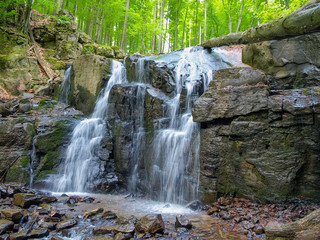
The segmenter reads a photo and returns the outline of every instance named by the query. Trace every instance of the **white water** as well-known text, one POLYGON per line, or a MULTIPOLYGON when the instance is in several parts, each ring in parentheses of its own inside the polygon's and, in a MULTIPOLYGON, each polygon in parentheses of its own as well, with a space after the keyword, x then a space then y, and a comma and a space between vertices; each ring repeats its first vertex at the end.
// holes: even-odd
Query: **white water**
POLYGON ((59 95, 59 102, 61 102, 67 104, 69 103, 69 99, 70 87, 71 81, 72 69, 72 65, 70 65, 66 70, 64 74, 64 81, 63 81, 59 95))
POLYGON ((126 82, 126 74, 124 66, 120 62, 112 61, 112 74, 104 90, 101 92, 96 104, 94 111, 91 118, 81 121, 74 129, 70 144, 67 150, 65 162, 60 170, 60 175, 59 180, 54 182, 54 191, 62 192, 69 191, 82 192, 86 191, 99 171, 99 160, 94 151, 100 146, 101 141, 105 135, 106 131, 106 125, 104 119, 108 106, 108 101, 110 90, 114 85, 126 82))
POLYGON ((170 123, 168 128, 158 130, 153 141, 153 167, 150 182, 150 189, 156 189, 159 193, 159 201, 183 203, 196 199, 198 195, 199 179, 200 169, 199 158, 200 136, 199 125, 193 121, 191 110, 193 103, 198 97, 199 89, 205 89, 211 80, 213 72, 217 67, 213 64, 212 56, 207 51, 197 48, 188 48, 183 51, 175 69, 176 74, 175 79, 176 81, 175 94, 174 98, 166 102, 168 109, 168 115, 170 123), (184 94, 185 102, 185 106, 181 106, 182 94, 184 94), (182 93, 183 88, 186 88, 186 93, 182 93))
POLYGON ((38 159, 36 145, 37 135, 33 137, 32 144, 32 150, 30 155, 29 172, 30 176, 29 183, 29 187, 31 188, 33 187, 34 171, 35 164, 37 163, 38 159))

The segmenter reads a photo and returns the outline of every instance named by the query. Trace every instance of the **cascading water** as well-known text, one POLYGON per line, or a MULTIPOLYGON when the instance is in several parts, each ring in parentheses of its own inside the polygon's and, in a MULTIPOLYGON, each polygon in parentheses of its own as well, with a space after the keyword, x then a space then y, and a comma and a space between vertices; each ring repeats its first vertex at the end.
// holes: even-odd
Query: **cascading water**
POLYGON ((210 65, 212 56, 206 51, 202 49, 192 48, 187 48, 182 53, 175 70, 176 74, 175 78, 176 82, 175 95, 171 100, 166 102, 168 110, 168 116, 170 120, 169 127, 165 129, 159 129, 155 136, 153 143, 154 160, 152 172, 153 177, 150 188, 152 189, 156 188, 159 192, 159 200, 163 201, 183 203, 187 200, 193 200, 197 198, 199 175, 200 170, 198 157, 200 142, 199 125, 193 121, 191 113, 192 104, 198 96, 199 89, 206 88, 212 77, 214 66, 210 65), (185 102, 185 107, 181 106, 182 94, 184 94, 185 102), (184 86, 186 92, 182 92, 184 86))
POLYGON ((60 103, 61 102, 67 104, 69 103, 69 98, 70 88, 72 72, 72 64, 70 64, 66 70, 64 74, 64 80, 62 84, 58 99, 60 103))
POLYGON ((31 188, 33 187, 34 171, 35 164, 38 162, 38 159, 36 145, 37 135, 33 137, 32 144, 32 150, 30 155, 29 172, 30 175, 29 186, 31 188))
MULTIPOLYGON (((151 81, 150 76, 146 73, 144 68, 148 65, 143 61, 154 60, 159 67, 168 66, 175 71, 175 89, 173 97, 163 97, 165 113, 162 120, 164 124, 160 124, 154 133, 152 144, 146 142, 142 116, 139 125, 136 129, 142 129, 135 133, 133 140, 132 174, 129 183, 131 192, 135 192, 143 177, 149 193, 154 199, 167 202, 185 203, 192 200, 197 199, 199 182, 200 167, 199 160, 200 132, 199 124, 193 122, 191 111, 193 103, 206 88, 212 79, 213 72, 222 66, 227 67, 225 63, 222 63, 219 54, 211 54, 202 48, 188 48, 178 52, 151 59, 148 57, 138 59, 135 65, 136 82, 147 83, 151 81), (139 170, 139 165, 142 161, 143 168, 148 168, 143 171, 139 170), (148 156, 147 152, 151 152, 151 156, 148 156)), ((139 116, 145 114, 143 110, 145 106, 143 106, 139 116)), ((146 86, 151 90, 151 85, 146 86)), ((145 104, 142 100, 140 104, 145 104)))
POLYGON ((114 85, 126 82, 126 74, 124 66, 120 62, 112 61, 112 74, 104 90, 101 92, 96 104, 94 111, 91 118, 81 121, 74 129, 70 144, 67 150, 65 162, 60 170, 60 180, 54 182, 54 191, 63 192, 69 191, 82 192, 86 191, 90 185, 95 179, 94 178, 99 170, 96 166, 98 165, 98 158, 95 153, 95 149, 99 147, 102 140, 106 132, 106 124, 103 119, 105 116, 108 106, 108 101, 110 90, 114 85))

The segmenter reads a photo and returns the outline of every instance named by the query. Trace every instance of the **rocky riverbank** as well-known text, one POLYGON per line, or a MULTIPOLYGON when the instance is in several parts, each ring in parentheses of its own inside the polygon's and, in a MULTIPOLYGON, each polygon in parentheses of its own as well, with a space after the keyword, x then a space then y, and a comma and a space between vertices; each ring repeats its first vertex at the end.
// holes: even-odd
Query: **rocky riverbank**
MULTIPOLYGON (((9 185, 1 184, 0 189, 1 196, 0 203, 0 239, 8 239, 12 240, 37 238, 54 240, 67 239, 141 239, 266 239, 266 234, 271 239, 274 229, 283 227, 285 223, 306 221, 304 217, 312 211, 317 209, 320 205, 312 202, 304 201, 300 199, 293 202, 274 204, 258 204, 245 199, 235 198, 221 198, 209 208, 206 213, 202 211, 196 212, 178 205, 162 203, 139 199, 121 195, 115 196, 107 195, 87 194, 75 195, 70 193, 66 194, 57 194, 30 189, 17 185, 9 185)), ((319 211, 314 211, 313 215, 320 216, 319 211)))

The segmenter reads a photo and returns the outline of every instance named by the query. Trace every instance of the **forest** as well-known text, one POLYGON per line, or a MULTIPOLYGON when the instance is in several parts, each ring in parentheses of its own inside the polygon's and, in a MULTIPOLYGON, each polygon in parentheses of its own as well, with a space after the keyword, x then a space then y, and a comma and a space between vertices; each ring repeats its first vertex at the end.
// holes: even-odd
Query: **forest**
MULTIPOLYGON (((195 46, 208 39, 225 35, 230 33, 243 31, 251 27, 257 26, 287 15, 301 6, 308 2, 308 0, 94 0, 90 1, 80 0, 29 0, 25 1, 19 0, 0 1, 0 21, 6 23, 17 21, 19 12, 24 5, 43 13, 52 15, 63 9, 69 10, 76 18, 79 30, 85 32, 97 43, 109 46, 119 46, 127 53, 133 53, 138 52, 143 54, 152 53, 164 53, 191 46, 195 46)), ((65 21, 71 21, 68 19, 61 19, 65 21)))

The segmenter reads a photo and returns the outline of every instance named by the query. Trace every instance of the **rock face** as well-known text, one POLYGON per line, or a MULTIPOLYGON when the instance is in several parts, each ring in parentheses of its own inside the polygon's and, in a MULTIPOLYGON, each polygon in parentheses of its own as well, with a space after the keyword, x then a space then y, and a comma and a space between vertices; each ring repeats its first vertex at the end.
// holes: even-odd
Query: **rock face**
POLYGON ((84 114, 89 115, 93 111, 95 104, 97 98, 101 90, 105 85, 110 73, 111 60, 101 56, 88 54, 90 55, 82 55, 76 59, 73 63, 73 70, 74 74, 71 86, 71 105, 84 112, 84 114))
POLYGON ((213 195, 217 192, 224 193, 234 193, 254 199, 267 200, 278 200, 298 196, 316 199, 320 199, 319 183, 320 175, 317 170, 320 166, 320 142, 319 121, 320 87, 289 90, 270 90, 266 76, 258 71, 251 69, 236 68, 218 70, 205 93, 195 102, 193 112, 194 120, 201 123, 201 145, 200 150, 201 172, 201 187, 204 191, 204 196, 213 195))
POLYGON ((276 76, 271 80, 270 84, 273 89, 284 89, 301 88, 320 85, 320 57, 317 50, 320 48, 320 32, 310 34, 279 40, 275 40, 249 44, 243 48, 243 62, 249 65, 262 70, 271 75, 276 76))

